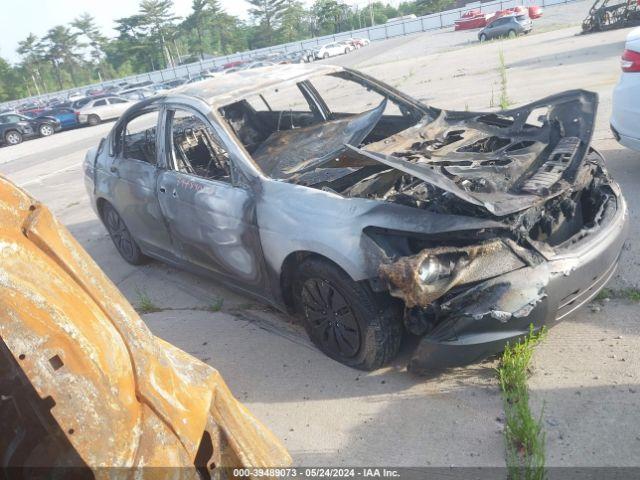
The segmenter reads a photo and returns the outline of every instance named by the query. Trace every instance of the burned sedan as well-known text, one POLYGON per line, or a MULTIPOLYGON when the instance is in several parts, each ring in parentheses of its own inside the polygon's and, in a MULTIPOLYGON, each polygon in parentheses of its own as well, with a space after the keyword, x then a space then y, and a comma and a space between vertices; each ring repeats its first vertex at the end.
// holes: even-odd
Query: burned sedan
POLYGON ((85 160, 85 178, 92 203, 124 260, 138 265, 150 257, 220 279, 282 310, 299 313, 311 340, 331 358, 360 369, 376 369, 396 355, 405 331, 421 337, 409 367, 433 370, 472 362, 497 352, 529 330, 560 320, 596 295, 614 273, 627 230, 627 206, 616 183, 609 177, 600 154, 590 147, 597 106, 597 94, 581 91, 565 92, 516 109, 495 113, 459 112, 432 108, 360 72, 329 66, 286 65, 245 71, 183 87, 171 95, 145 100, 129 110, 85 160))

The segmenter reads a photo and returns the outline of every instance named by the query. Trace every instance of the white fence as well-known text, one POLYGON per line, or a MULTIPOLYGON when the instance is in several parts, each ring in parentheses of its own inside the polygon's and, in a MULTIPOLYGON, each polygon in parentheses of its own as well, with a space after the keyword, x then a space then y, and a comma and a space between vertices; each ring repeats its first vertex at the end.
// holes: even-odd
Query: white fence
POLYGON ((290 53, 314 48, 327 43, 355 38, 368 38, 371 42, 407 35, 450 27, 468 10, 477 9, 487 13, 491 13, 520 5, 538 5, 545 7, 570 3, 579 0, 496 0, 485 3, 476 2, 462 7, 438 13, 376 26, 319 37, 311 39, 222 56, 207 60, 173 67, 95 84, 4 103, 0 104, 0 108, 11 108, 26 101, 41 100, 47 100, 56 97, 65 97, 70 93, 89 88, 101 88, 125 81, 131 83, 136 83, 149 80, 156 82, 164 82, 183 77, 193 77, 204 71, 217 66, 236 61, 244 61, 274 53, 290 53))

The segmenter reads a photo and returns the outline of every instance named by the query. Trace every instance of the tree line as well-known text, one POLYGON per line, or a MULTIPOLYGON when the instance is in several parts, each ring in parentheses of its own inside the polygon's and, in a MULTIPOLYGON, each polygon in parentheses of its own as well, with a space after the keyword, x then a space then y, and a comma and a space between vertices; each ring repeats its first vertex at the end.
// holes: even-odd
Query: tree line
POLYGON ((451 8, 455 0, 408 0, 395 7, 377 0, 364 7, 350 6, 338 0, 316 0, 308 9, 300 0, 244 0, 249 6, 250 20, 244 21, 224 11, 218 0, 193 0, 190 14, 182 19, 174 14, 173 0, 141 0, 136 14, 115 20, 116 37, 108 38, 98 27, 94 18, 85 12, 67 25, 55 25, 42 37, 31 34, 19 42, 17 50, 21 60, 13 66, 0 56, 0 102, 66 89, 140 73, 147 72, 217 56, 311 38, 385 23, 388 19, 408 14, 425 15, 451 8))

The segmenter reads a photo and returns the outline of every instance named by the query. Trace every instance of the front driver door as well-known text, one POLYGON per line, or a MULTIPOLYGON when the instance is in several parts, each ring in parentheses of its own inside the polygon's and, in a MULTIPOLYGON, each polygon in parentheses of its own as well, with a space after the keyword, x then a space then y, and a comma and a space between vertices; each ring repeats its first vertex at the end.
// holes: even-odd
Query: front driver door
POLYGON ((159 172, 157 165, 157 129, 159 117, 159 110, 138 112, 115 133, 115 156, 110 167, 111 174, 115 177, 111 201, 137 243, 146 251, 164 257, 171 251, 170 237, 158 201, 156 191, 159 172))
POLYGON ((230 156, 208 120, 197 112, 187 107, 167 109, 167 169, 160 174, 158 185, 159 202, 177 253, 186 263, 200 270, 223 276, 241 288, 259 295, 266 293, 265 270, 256 222, 254 197, 248 187, 234 185, 230 156))

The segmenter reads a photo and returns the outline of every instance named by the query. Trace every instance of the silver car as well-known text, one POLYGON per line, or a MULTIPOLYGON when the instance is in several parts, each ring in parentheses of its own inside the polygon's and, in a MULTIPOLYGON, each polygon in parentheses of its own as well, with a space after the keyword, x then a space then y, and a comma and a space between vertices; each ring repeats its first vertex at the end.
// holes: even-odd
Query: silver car
POLYGON ((492 39, 502 37, 508 37, 513 38, 522 34, 528 34, 532 29, 532 21, 526 12, 511 15, 498 18, 490 23, 479 32, 478 37, 481 42, 492 39))
POLYGON ((363 369, 376 369, 397 355, 404 331, 421 337, 409 367, 435 369, 472 362, 501 350, 507 342, 563 318, 594 297, 614 273, 629 223, 626 202, 606 171, 602 156, 590 147, 598 96, 586 91, 568 91, 501 113, 448 111, 428 106, 362 73, 337 67, 297 64, 242 71, 182 87, 164 96, 144 100, 128 110, 98 147, 88 151, 83 165, 90 200, 124 260, 136 265, 153 258, 215 278, 282 310, 299 314, 311 339, 325 353, 344 364, 363 369))

